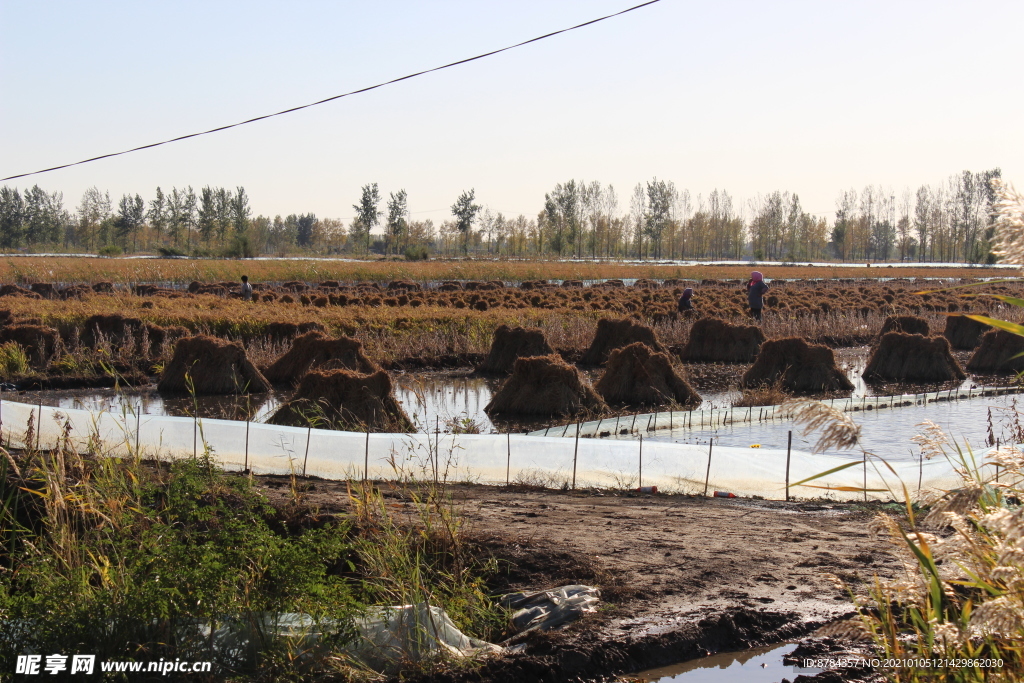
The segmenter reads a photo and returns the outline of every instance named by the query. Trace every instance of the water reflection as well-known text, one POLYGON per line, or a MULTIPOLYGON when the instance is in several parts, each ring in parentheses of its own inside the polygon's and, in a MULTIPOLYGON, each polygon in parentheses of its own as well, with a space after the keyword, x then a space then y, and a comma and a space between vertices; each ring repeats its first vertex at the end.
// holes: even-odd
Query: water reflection
MULTIPOLYGON (((990 437, 1002 441, 1015 440, 1021 429, 1017 406, 1024 408, 1024 399, 1017 395, 975 397, 969 400, 943 402, 850 413, 852 417, 861 427, 861 445, 870 452, 891 460, 918 460, 918 450, 909 439, 923 431, 919 424, 929 419, 940 425, 948 436, 961 446, 970 445, 974 450, 987 445, 990 437)), ((664 441, 679 443, 706 443, 713 438, 715 445, 746 447, 754 445, 764 448, 787 448, 788 432, 793 431, 793 449, 806 452, 811 451, 818 437, 817 433, 805 437, 790 421, 755 422, 701 430, 681 430, 645 435, 645 440, 664 441)), ((951 446, 949 454, 956 454, 951 446)))
MULTIPOLYGON (((510 420, 489 417, 483 410, 501 384, 502 378, 473 376, 467 371, 393 373, 396 397, 419 430, 465 431, 484 433, 537 429, 566 422, 562 419, 510 420)), ((277 390, 265 395, 241 396, 162 396, 152 387, 116 392, 112 389, 91 389, 25 392, 3 395, 17 401, 86 410, 151 414, 240 420, 265 421, 291 396, 291 390, 277 390)), ((1013 395, 867 412, 855 414, 862 426, 864 447, 880 455, 897 458, 909 458, 909 439, 920 431, 916 425, 926 419, 934 420, 957 439, 980 447, 988 435, 989 408, 997 415, 994 436, 1006 440, 998 424, 1014 402, 1013 395)), ((743 424, 716 429, 657 432, 648 438, 686 443, 705 443, 712 438, 721 445, 786 447, 790 422, 743 424)), ((882 387, 865 385, 859 376, 867 357, 867 349, 843 349, 837 358, 856 385, 854 396, 877 395, 906 390, 925 391, 935 387, 882 387)), ((729 407, 741 394, 736 390, 722 390, 719 380, 712 390, 696 386, 705 398, 702 409, 729 407)), ((814 443, 794 432, 794 448, 807 451, 814 443)), ((988 378, 995 384, 1005 383, 1007 378, 988 378)), ((599 371, 585 373, 593 383, 599 371)), ((974 384, 969 379, 963 386, 974 384)))
POLYGON ((813 675, 823 670, 783 664, 783 656, 794 648, 793 642, 779 645, 766 646, 737 652, 721 653, 662 668, 649 670, 630 676, 631 680, 666 683, 720 683, 738 681, 749 683, 775 683, 783 678, 793 679, 800 674, 813 675))

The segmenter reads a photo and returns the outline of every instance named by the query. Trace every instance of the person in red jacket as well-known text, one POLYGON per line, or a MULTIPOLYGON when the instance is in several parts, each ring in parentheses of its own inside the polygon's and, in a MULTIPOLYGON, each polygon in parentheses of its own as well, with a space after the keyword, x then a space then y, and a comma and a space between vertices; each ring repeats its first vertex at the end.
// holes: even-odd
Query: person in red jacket
POLYGON ((762 273, 758 271, 753 271, 750 280, 746 286, 748 301, 752 317, 760 321, 762 318, 762 312, 764 305, 764 295, 770 288, 764 281, 762 273))

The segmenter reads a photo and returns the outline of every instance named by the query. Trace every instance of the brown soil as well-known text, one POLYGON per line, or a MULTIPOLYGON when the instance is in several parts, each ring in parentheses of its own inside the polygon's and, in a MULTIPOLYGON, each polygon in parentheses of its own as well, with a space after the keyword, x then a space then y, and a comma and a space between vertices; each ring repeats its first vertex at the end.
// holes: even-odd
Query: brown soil
MULTIPOLYGON (((895 558, 868 537, 867 523, 879 506, 783 502, 634 494, 629 492, 559 491, 520 486, 455 485, 450 489, 465 514, 466 532, 483 553, 498 558, 502 571, 491 586, 495 592, 543 588, 575 582, 600 586, 605 608, 561 631, 527 636, 525 652, 493 659, 474 672, 436 674, 421 680, 452 681, 590 680, 670 664, 717 651, 736 650, 798 637, 853 610, 846 594, 831 585, 825 574, 834 574, 853 584, 870 580, 872 575, 892 576, 896 570, 895 558)), ((346 482, 308 480, 299 484, 306 502, 332 514, 348 512, 346 482)), ((259 484, 272 501, 283 501, 291 495, 290 478, 267 476, 259 484)), ((415 502, 382 483, 385 495, 414 514, 415 502)))

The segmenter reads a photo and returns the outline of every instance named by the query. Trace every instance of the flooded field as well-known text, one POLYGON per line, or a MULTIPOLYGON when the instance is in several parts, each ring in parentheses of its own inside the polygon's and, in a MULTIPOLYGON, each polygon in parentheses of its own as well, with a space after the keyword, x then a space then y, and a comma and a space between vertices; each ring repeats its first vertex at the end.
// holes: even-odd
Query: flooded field
MULTIPOLYGON (((862 445, 872 453, 899 460, 917 457, 909 439, 920 432, 919 424, 928 419, 940 425, 957 443, 977 448, 997 439, 1005 442, 1013 436, 1019 397, 1008 395, 856 413, 855 420, 862 426, 862 445)), ((484 409, 501 384, 502 378, 478 376, 465 369, 452 371, 403 372, 393 374, 396 396, 419 431, 478 433, 499 433, 539 429, 565 422, 561 420, 519 420, 512 422, 491 418, 484 409)), ((152 386, 140 390, 89 389, 8 393, 13 400, 50 406, 130 414, 184 416, 265 422, 292 393, 281 388, 264 395, 190 396, 166 396, 152 386)), ((793 430, 793 449, 811 451, 815 437, 803 435, 787 420, 743 422, 721 426, 667 430, 645 435, 645 439, 685 444, 706 443, 711 440, 722 446, 785 448, 793 430)), ((745 366, 703 365, 695 368, 694 382, 704 399, 701 409, 727 408, 742 396, 739 390, 729 386, 731 375, 738 374, 745 366)), ((853 398, 887 395, 908 387, 871 386, 860 377, 868 354, 868 347, 837 350, 839 365, 855 385, 853 398)), ((970 377, 958 387, 964 389, 981 385, 1006 385, 1008 377, 970 377)), ((586 372, 590 381, 595 381, 601 370, 586 372)), ((634 433, 612 438, 637 438, 634 433)))

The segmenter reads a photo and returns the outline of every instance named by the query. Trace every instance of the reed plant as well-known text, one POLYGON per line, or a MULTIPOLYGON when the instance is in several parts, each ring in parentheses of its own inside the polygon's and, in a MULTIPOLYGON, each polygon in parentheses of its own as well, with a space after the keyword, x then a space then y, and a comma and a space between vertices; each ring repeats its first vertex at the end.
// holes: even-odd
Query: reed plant
MULTIPOLYGON (((906 486, 894 495, 906 501, 904 515, 879 514, 873 526, 878 538, 897 553, 902 570, 893 580, 876 577, 867 590, 851 594, 859 608, 861 626, 876 648, 880 671, 890 682, 907 683, 942 681, 1024 681, 1024 506, 1024 447, 1020 443, 1019 419, 1010 419, 1010 439, 990 432, 990 440, 1008 444, 979 456, 970 447, 951 442, 938 425, 925 421, 921 435, 914 438, 924 459, 946 458, 959 476, 959 485, 933 499, 913 504, 906 486)), ((1024 198, 998 179, 993 184, 997 198, 996 235, 997 253, 1018 263, 1024 262, 1024 198)), ((825 430, 822 438, 833 446, 853 445, 857 440, 856 426, 846 417, 828 414, 827 408, 808 405, 798 418, 825 430)), ((1017 334, 1024 334, 1024 327, 1009 321, 971 316, 1017 334)), ((996 297, 1007 305, 1024 306, 1024 300, 1000 295, 996 297)))

